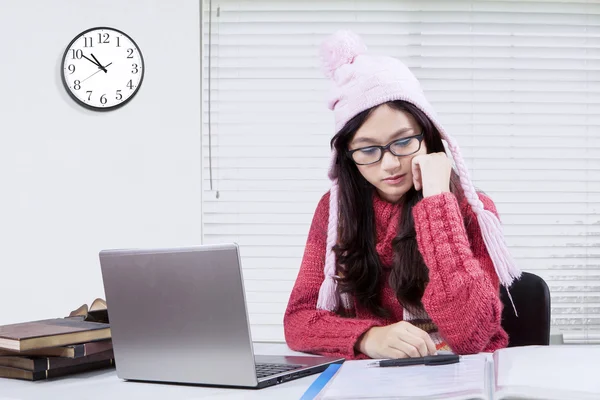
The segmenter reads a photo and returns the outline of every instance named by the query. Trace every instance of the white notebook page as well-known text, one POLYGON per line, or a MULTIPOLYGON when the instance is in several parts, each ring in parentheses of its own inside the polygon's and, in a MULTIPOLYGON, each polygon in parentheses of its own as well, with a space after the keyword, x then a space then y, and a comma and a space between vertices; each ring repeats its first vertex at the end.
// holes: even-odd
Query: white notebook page
POLYGON ((564 393, 592 394, 591 398, 600 399, 600 346, 562 346, 546 346, 518 347, 500 350, 494 355, 498 390, 514 388, 526 388, 539 389, 527 392, 532 398, 537 394, 542 395, 557 394, 549 398, 564 398, 564 393))
POLYGON ((486 355, 463 356, 458 363, 440 366, 426 366, 422 365, 412 366, 379 368, 367 366, 372 360, 346 361, 331 381, 320 398, 325 400, 342 399, 420 399, 445 397, 450 394, 454 395, 458 398, 485 398, 485 373, 486 355))

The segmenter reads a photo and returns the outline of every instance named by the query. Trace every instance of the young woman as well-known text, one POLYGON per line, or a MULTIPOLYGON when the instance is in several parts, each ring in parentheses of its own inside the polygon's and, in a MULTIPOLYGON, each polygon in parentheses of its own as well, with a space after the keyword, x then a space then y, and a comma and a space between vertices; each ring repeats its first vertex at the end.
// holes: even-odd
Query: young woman
POLYGON ((457 145, 439 123, 416 78, 404 64, 394 58, 368 55, 359 37, 350 32, 337 32, 322 45, 322 53, 326 74, 334 83, 333 96, 329 104, 334 113, 337 132, 332 140, 331 190, 323 196, 316 209, 308 237, 302 263, 284 318, 286 340, 290 348, 300 351, 353 358, 396 358, 426 356, 445 349, 464 354, 495 350, 507 346, 508 338, 500 323, 502 307, 499 297, 499 283, 508 286, 520 274, 506 247, 494 203, 489 197, 475 191, 457 145), (446 154, 442 139, 446 141, 456 165, 457 173, 446 154))

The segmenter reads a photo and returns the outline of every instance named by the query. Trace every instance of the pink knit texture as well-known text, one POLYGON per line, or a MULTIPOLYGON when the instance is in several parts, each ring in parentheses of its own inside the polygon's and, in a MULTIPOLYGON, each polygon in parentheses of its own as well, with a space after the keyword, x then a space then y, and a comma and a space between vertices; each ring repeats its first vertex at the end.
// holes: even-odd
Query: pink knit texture
POLYGON ((360 37, 351 31, 341 31, 331 40, 325 40, 322 44, 320 50, 320 54, 322 62, 324 74, 328 77, 332 77, 336 70, 341 66, 345 64, 349 64, 353 62, 355 57, 366 52, 366 46, 360 37))
POLYGON ((335 310, 338 306, 338 302, 337 283, 334 278, 336 271, 336 259, 335 254, 332 249, 336 243, 338 223, 338 188, 337 179, 335 179, 332 186, 329 203, 329 213, 326 248, 325 253, 324 280, 319 292, 319 301, 316 307, 326 310, 335 310))
MULTIPOLYGON (((508 336, 501 326, 502 303, 499 298, 499 282, 482 237, 477 218, 465 200, 461 205, 453 194, 446 193, 421 200, 413 209, 418 248, 429 271, 429 281, 422 300, 425 310, 439 335, 452 350, 459 354, 472 354, 484 351, 491 352, 507 346, 508 336), (465 228, 464 220, 473 220, 465 228)), ((388 283, 393 257, 392 241, 397 232, 401 205, 389 203, 374 195, 373 200, 373 210, 375 218, 375 244, 383 269, 381 292, 382 306, 390 312, 390 318, 379 318, 357 303, 353 309, 353 318, 318 309, 316 305, 324 275, 325 254, 327 245, 330 193, 323 196, 316 209, 308 236, 301 266, 284 317, 284 329, 286 341, 289 347, 294 350, 353 359, 367 357, 354 349, 358 339, 373 326, 385 326, 408 318, 388 283)), ((486 196, 480 194, 478 199, 486 211, 496 215, 494 203, 486 196)))
MULTIPOLYGON (((338 132, 348 121, 359 113, 368 109, 393 100, 402 100, 412 103, 424 112, 436 127, 446 142, 454 160, 461 184, 470 205, 477 216, 481 229, 485 245, 490 255, 497 275, 501 283, 508 288, 521 273, 510 253, 504 237, 499 219, 491 213, 485 211, 473 185, 458 146, 439 122, 437 115, 425 96, 419 82, 412 72, 399 60, 391 57, 370 55, 366 54, 366 47, 357 35, 347 31, 340 31, 326 39, 321 46, 321 56, 324 70, 333 83, 332 95, 328 103, 334 113, 335 121, 335 131, 338 132)), ((331 280, 336 271, 331 271, 331 263, 335 263, 334 255, 328 251, 327 256, 325 279, 317 307, 321 309, 333 311, 338 307, 338 301, 333 299, 325 299, 324 296, 336 296, 331 280)), ((335 243, 337 239, 337 229, 329 229, 328 243, 335 243)), ((332 181, 337 178, 334 174, 335 157, 329 168, 329 176, 332 181)), ((339 190, 336 183, 332 188, 332 192, 339 190)))

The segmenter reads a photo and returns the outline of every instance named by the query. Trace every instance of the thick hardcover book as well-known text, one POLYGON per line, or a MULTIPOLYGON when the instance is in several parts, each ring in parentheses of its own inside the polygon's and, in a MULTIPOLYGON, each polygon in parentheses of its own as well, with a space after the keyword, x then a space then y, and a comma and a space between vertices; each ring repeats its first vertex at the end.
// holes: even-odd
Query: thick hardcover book
POLYGON ((108 339, 109 340, 104 340, 65 346, 53 347, 29 350, 21 352, 6 350, 0 350, 0 357, 5 356, 18 356, 41 357, 52 357, 75 358, 80 358, 110 350, 113 348, 112 344, 112 340, 108 339))
POLYGON ((79 358, 44 357, 7 356, 0 356, 0 366, 12 367, 35 372, 73 366, 114 359, 113 349, 110 349, 103 352, 88 356, 79 358))
POLYGON ((35 372, 22 369, 0 366, 0 377, 27 380, 33 381, 42 380, 69 375, 89 371, 110 367, 114 366, 114 359, 106 360, 83 364, 35 372))
POLYGON ((97 322, 86 321, 80 316, 74 317, 60 318, 29 322, 0 326, 0 349, 16 351, 20 352, 35 349, 70 345, 89 342, 97 340, 110 339, 111 335, 109 324, 97 322))

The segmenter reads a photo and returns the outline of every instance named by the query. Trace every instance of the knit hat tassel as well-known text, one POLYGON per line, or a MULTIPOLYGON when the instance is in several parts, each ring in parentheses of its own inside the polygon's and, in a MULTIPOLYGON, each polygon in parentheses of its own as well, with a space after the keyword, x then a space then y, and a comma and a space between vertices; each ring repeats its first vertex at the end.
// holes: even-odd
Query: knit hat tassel
POLYGON ((507 245, 503 238, 503 234, 497 234, 503 230, 500 222, 496 216, 488 210, 483 209, 478 213, 477 217, 483 239, 495 269, 497 275, 501 284, 505 286, 516 316, 518 316, 516 308, 509 290, 509 288, 515 279, 517 279, 521 276, 521 272, 514 261, 510 253, 507 245))
POLYGON ((338 183, 337 179, 333 179, 330 192, 329 207, 329 212, 328 231, 326 249, 326 257, 324 270, 325 278, 320 288, 317 304, 318 309, 330 311, 336 311, 338 307, 338 302, 337 281, 335 280, 336 268, 336 257, 333 248, 337 241, 338 217, 338 183))

